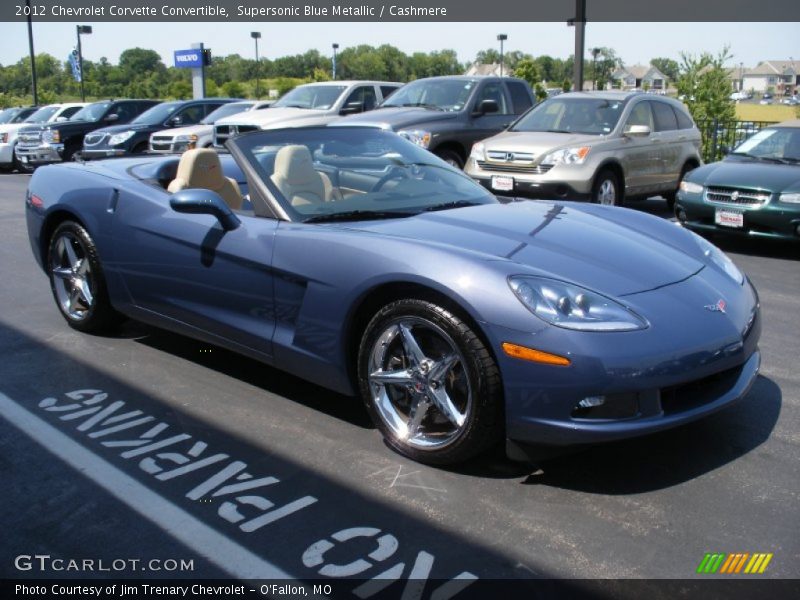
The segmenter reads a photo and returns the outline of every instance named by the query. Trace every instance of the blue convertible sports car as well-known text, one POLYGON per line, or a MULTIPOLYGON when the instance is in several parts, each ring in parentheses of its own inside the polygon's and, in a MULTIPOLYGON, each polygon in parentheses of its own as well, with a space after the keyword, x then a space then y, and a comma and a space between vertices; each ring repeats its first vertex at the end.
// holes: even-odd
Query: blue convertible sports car
POLYGON ((124 315, 234 350, 338 392, 359 395, 390 446, 413 459, 434 464, 455 463, 473 456, 505 437, 510 454, 516 456, 528 445, 568 446, 636 436, 685 423, 723 408, 745 395, 759 371, 759 297, 750 282, 719 249, 682 227, 639 212, 590 204, 526 201, 503 204, 459 171, 395 134, 377 129, 319 127, 253 132, 228 141, 229 156, 198 148, 177 157, 138 157, 46 167, 35 171, 27 196, 27 222, 33 253, 49 278, 56 303, 71 327, 89 332, 107 328, 124 315))

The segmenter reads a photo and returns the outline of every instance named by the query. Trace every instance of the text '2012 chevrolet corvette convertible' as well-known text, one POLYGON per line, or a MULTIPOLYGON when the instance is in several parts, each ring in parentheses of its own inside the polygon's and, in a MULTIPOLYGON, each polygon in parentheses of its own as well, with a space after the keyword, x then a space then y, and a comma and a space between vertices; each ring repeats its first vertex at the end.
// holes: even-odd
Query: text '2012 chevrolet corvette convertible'
POLYGON ((49 277, 57 306, 72 327, 86 332, 107 328, 123 315, 234 350, 338 392, 359 395, 391 448, 422 462, 442 465, 469 459, 505 437, 512 455, 528 444, 566 446, 632 437, 675 426, 714 412, 745 396, 759 370, 759 304, 755 288, 722 251, 695 234, 656 217, 621 208, 563 202, 525 201, 504 204, 458 170, 392 132, 377 129, 312 127, 255 132, 228 140, 229 156, 198 148, 177 157, 138 157, 46 167, 35 171, 27 195, 27 225, 34 255, 49 277))

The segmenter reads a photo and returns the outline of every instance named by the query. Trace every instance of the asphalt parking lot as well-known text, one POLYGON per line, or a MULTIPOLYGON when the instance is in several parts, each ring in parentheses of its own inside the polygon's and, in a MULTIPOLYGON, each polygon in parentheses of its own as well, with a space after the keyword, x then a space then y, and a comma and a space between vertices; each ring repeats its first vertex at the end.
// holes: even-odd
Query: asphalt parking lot
MULTIPOLYGON (((130 322, 114 337, 87 336, 69 329, 53 303, 47 279, 34 262, 25 231, 23 197, 28 175, 0 175, 0 416, 0 472, 7 486, 0 512, 3 577, 92 576, 16 565, 15 556, 41 554, 64 559, 140 560, 96 576, 205 578, 222 577, 357 578, 362 599, 392 580, 433 580, 452 595, 477 578, 692 578, 706 552, 774 553, 768 569, 760 578, 800 578, 800 247, 728 240, 717 241, 759 288, 763 309, 762 372, 745 401, 706 420, 646 438, 597 447, 532 467, 509 462, 499 452, 453 470, 432 469, 406 460, 384 446, 360 404, 218 348, 130 322), (182 560, 194 562, 191 571, 164 568, 182 560)), ((668 219, 664 202, 650 199, 635 207, 668 219)))

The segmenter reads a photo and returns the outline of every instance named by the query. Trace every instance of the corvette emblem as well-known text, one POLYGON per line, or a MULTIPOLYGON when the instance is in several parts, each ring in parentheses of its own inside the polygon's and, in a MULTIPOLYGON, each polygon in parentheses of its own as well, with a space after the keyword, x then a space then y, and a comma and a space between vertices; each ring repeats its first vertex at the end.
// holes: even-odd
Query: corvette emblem
POLYGON ((717 312, 726 313, 726 303, 723 299, 719 299, 715 304, 709 304, 704 306, 705 309, 713 312, 717 312))

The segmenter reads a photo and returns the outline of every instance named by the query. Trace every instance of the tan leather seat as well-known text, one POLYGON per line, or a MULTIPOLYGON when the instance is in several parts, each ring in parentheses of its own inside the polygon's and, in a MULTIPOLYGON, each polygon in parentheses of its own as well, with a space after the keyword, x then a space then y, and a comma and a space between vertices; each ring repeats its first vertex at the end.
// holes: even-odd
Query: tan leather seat
POLYGON ((270 178, 284 197, 294 206, 300 206, 325 202, 339 199, 339 194, 333 187, 329 178, 325 174, 317 172, 313 167, 311 154, 307 147, 302 145, 289 145, 281 148, 276 155, 274 172, 270 178))
POLYGON ((168 191, 173 193, 183 189, 196 188, 209 189, 219 194, 232 210, 241 209, 243 201, 237 182, 224 176, 218 154, 214 150, 206 148, 186 150, 181 157, 178 167, 176 177, 168 186, 168 191))

